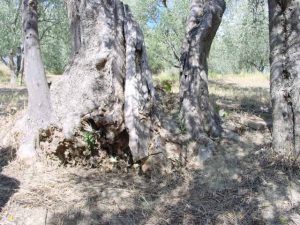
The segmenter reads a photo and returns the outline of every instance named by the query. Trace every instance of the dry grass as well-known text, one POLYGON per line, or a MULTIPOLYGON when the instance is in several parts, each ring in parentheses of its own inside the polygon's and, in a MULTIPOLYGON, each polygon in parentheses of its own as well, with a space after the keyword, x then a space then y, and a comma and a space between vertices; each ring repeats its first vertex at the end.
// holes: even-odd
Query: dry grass
POLYGON ((0 63, 0 85, 3 84, 7 84, 9 82, 10 78, 10 71, 1 61, 0 63))
MULTIPOLYGON (((201 170, 180 168, 166 174, 160 174, 150 177, 139 175, 133 168, 126 173, 117 170, 109 173, 100 169, 94 169, 57 167, 50 161, 46 163, 38 163, 29 167, 17 161, 10 162, 11 157, 3 157, 0 168, 2 172, 0 179, 0 191, 5 197, 0 198, 0 208, 4 207, 1 216, 26 225, 57 224, 65 225, 82 224, 88 225, 97 224, 115 224, 182 225, 204 224, 211 225, 232 224, 236 225, 267 224, 300 224, 300 177, 298 163, 292 170, 288 169, 289 161, 278 161, 277 156, 272 153, 270 147, 271 135, 269 129, 257 130, 241 126, 238 120, 243 117, 258 117, 262 120, 270 117, 270 108, 268 94, 268 79, 259 75, 235 76, 229 75, 222 77, 214 77, 210 82, 210 92, 213 99, 217 101, 217 107, 226 111, 228 115, 222 117, 223 126, 227 133, 217 143, 217 148, 210 159, 205 162, 201 170)), ((160 104, 163 108, 177 102, 178 81, 172 77, 172 93, 166 92, 165 100, 170 104, 160 104)), ((171 80, 166 73, 163 77, 155 77, 159 86, 163 80, 171 80)), ((1 155, 10 153, 6 150, 1 149, 1 155)), ((0 224, 7 225, 0 220, 0 224)))

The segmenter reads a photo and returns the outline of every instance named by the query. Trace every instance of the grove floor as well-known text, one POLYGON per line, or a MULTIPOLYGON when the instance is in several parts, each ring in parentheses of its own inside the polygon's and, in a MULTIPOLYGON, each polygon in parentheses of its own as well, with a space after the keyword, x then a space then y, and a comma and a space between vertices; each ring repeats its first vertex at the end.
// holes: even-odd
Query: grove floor
MULTIPOLYGON (((59 167, 49 162, 47 164, 39 162, 32 166, 28 166, 14 159, 14 153, 11 149, 0 147, 0 225, 14 224, 23 225, 87 225, 110 224, 114 225, 154 224, 184 225, 201 224, 212 224, 216 225, 227 224, 300 224, 300 175, 297 163, 277 161, 270 148, 271 138, 270 130, 271 122, 268 78, 261 75, 252 76, 234 76, 216 77, 210 81, 210 94, 222 119, 223 127, 226 134, 218 142, 218 146, 211 157, 205 161, 201 169, 177 168, 170 173, 158 174, 151 176, 145 176, 133 169, 126 171, 117 170, 59 167)), ((2 131, 18 111, 26 108, 26 90, 22 88, 13 89, 3 85, 0 89, 0 123, 2 131)), ((173 86, 175 91, 167 93, 162 101, 166 111, 171 113, 177 110, 178 102, 175 82, 173 86)))

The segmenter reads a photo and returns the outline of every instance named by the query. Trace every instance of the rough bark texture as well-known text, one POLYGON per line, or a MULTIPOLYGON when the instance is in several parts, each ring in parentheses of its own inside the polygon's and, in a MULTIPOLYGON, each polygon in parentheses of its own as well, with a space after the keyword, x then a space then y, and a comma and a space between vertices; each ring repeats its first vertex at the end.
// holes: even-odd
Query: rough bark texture
POLYGON ((181 100, 181 113, 186 130, 191 134, 194 139, 199 139, 201 134, 206 133, 210 136, 218 136, 221 130, 218 117, 215 113, 209 99, 208 86, 208 72, 207 59, 213 39, 220 24, 223 13, 225 9, 225 2, 222 0, 192 0, 191 4, 190 13, 187 23, 187 29, 182 51, 181 60, 180 94, 181 100))
POLYGON ((84 8, 86 3, 86 0, 77 1, 71 0, 65 0, 67 7, 68 14, 70 27, 70 31, 72 36, 72 55, 77 54, 80 48, 81 44, 81 31, 80 16, 80 12, 81 8, 84 8))
POLYGON ((300 25, 299 21, 300 15, 300 0, 289 0, 283 1, 273 0, 269 0, 269 10, 270 42, 271 84, 271 93, 273 109, 273 146, 276 151, 283 154, 299 152, 300 150, 300 66, 300 25))
POLYGON ((154 96, 151 74, 149 70, 142 32, 138 26, 133 20, 129 9, 118 0, 98 0, 90 1, 82 0, 75 3, 80 5, 77 12, 81 30, 80 35, 80 48, 62 78, 51 85, 51 99, 55 117, 52 128, 42 134, 43 148, 48 151, 53 151, 65 160, 85 154, 84 149, 89 145, 86 136, 90 135, 95 140, 90 148, 91 152, 86 154, 100 156, 103 150, 114 155, 132 154, 132 159, 136 161, 149 155, 151 120, 154 96))

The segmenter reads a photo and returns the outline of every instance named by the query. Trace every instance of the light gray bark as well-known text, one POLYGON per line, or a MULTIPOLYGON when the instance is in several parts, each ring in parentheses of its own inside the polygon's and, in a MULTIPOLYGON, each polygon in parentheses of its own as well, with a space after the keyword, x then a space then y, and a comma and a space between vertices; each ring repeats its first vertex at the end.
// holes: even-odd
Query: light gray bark
MULTIPOLYGON (((120 155, 128 154, 128 148, 132 155, 132 159, 136 161, 148 155, 148 151, 150 138, 151 116, 153 105, 154 91, 145 48, 142 33, 136 22, 134 22, 130 10, 120 0, 102 1, 98 0, 92 1, 76 1, 80 6, 77 12, 79 16, 78 20, 81 30, 79 39, 81 44, 71 63, 61 79, 51 85, 51 98, 55 117, 54 126, 63 133, 57 140, 51 129, 51 134, 44 143, 44 149, 55 153, 67 151, 80 152, 82 147, 79 134, 89 130, 97 140, 97 149, 120 155), (65 143, 69 145, 61 146, 57 143, 65 143)), ((66 160, 66 156, 61 156, 66 160)))
POLYGON ((187 23, 186 35, 183 44, 181 59, 180 93, 181 101, 181 114, 187 131, 191 134, 193 138, 197 140, 201 134, 206 133, 210 136, 216 136, 220 135, 221 130, 218 117, 215 113, 212 104, 210 103, 208 89, 208 71, 207 60, 212 42, 214 37, 221 22, 221 19, 225 9, 225 2, 222 0, 192 0, 191 3, 190 14, 187 23))
POLYGON ((124 28, 125 32, 126 48, 126 66, 125 89, 125 103, 124 107, 125 125, 129 135, 129 145, 134 161, 138 160, 147 156, 149 152, 145 151, 149 148, 149 143, 151 135, 150 131, 151 125, 151 117, 154 92, 154 88, 152 84, 150 69, 148 65, 148 61, 142 32, 137 23, 132 18, 131 12, 128 7, 125 7, 125 19, 126 23, 124 28))
POLYGON ((23 0, 23 21, 24 43, 24 56, 25 60, 24 65, 24 71, 26 84, 28 91, 28 116, 32 123, 36 126, 41 127, 49 122, 51 116, 51 112, 50 95, 45 73, 41 56, 41 54, 38 33, 38 29, 37 0, 23 0))
POLYGON ((283 154, 300 152, 300 24, 299 20, 300 16, 300 0, 279 0, 269 0, 269 17, 270 39, 270 48, 271 78, 271 93, 273 109, 273 146, 276 151, 283 154))
POLYGON ((25 80, 28 91, 28 110, 25 119, 26 119, 23 130, 26 133, 18 151, 18 158, 24 159, 32 161, 36 155, 38 140, 38 130, 47 126, 51 118, 51 111, 50 94, 48 86, 41 56, 38 34, 38 29, 37 0, 23 0, 23 21, 24 43, 24 58, 25 56, 24 68, 25 80))

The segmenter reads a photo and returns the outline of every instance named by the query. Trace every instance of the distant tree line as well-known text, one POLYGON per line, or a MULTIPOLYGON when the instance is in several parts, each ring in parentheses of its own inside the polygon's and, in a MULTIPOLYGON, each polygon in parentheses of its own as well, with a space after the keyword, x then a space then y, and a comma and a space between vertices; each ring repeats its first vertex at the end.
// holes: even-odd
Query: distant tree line
MULTIPOLYGON (((240 1, 232 0, 227 3, 227 7, 222 24, 213 43, 209 59, 210 70, 215 73, 238 73, 242 71, 268 71, 269 59, 268 28, 267 3, 263 1, 254 9, 253 4, 249 4, 248 1, 240 1)), ((162 1, 152 0, 146 0, 142 1, 134 0, 125 0, 124 2, 130 5, 137 20, 143 29, 149 57, 149 61, 151 68, 154 73, 174 67, 179 67, 180 56, 182 40, 183 40, 190 1, 188 0, 173 0, 168 3, 167 9, 162 1)), ((44 64, 47 70, 56 73, 62 73, 69 57, 71 47, 70 40, 69 27, 65 3, 61 0, 44 0, 39 2, 39 29, 42 53, 44 64)), ((16 50, 21 44, 21 7, 20 0, 5 0, 0 10, 0 22, 1 26, 0 35, 0 56, 8 56, 12 49, 16 54, 16 50)))

